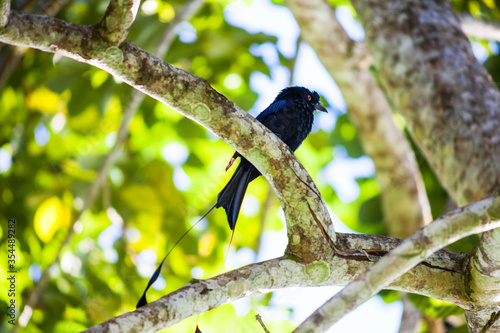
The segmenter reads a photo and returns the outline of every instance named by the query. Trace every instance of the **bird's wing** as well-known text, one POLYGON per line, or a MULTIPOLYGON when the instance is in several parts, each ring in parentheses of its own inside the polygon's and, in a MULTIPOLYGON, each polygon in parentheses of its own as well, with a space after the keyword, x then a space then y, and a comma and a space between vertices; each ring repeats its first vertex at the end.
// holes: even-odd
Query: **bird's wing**
MULTIPOLYGON (((277 129, 272 127, 273 120, 276 120, 277 114, 280 111, 286 106, 289 100, 279 100, 281 101, 274 102, 257 116, 256 119, 276 134, 281 140, 282 134, 277 129)), ((233 164, 237 158, 241 156, 238 152, 235 152, 228 164, 225 170, 228 171, 233 164)))
POLYGON ((289 100, 281 100, 274 103, 273 103, 263 111, 255 118, 265 125, 265 121, 269 118, 275 116, 278 111, 282 110, 288 101, 289 100))

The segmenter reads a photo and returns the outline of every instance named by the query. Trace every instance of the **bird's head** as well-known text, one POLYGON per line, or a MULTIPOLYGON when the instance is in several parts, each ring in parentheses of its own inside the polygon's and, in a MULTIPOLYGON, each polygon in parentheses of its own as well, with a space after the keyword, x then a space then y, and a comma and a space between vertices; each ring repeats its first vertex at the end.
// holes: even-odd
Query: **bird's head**
POLYGON ((275 103, 277 101, 289 99, 296 99, 303 100, 311 106, 313 110, 319 110, 317 111, 327 112, 327 109, 320 104, 320 99, 318 93, 314 91, 311 92, 309 89, 302 87, 295 86, 297 87, 289 87, 282 90, 275 99, 275 103))

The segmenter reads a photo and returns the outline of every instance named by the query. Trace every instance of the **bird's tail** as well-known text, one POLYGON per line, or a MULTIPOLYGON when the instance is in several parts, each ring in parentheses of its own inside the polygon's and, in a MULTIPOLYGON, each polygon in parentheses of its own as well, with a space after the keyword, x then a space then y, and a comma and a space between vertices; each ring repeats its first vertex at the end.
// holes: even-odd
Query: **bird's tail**
POLYGON ((169 251, 165 256, 158 267, 157 268, 150 279, 141 297, 136 306, 137 309, 147 304, 148 304, 146 297, 146 294, 148 290, 154 283, 158 278, 160 274, 163 265, 166 259, 172 251, 185 236, 198 224, 216 207, 215 205, 211 207, 209 211, 205 214, 195 223, 180 237, 169 251))
POLYGON ((250 181, 252 180, 251 175, 255 168, 251 166, 247 168, 243 168, 239 166, 227 184, 217 196, 217 202, 215 206, 217 208, 223 207, 225 209, 231 231, 234 230, 235 226, 242 203, 246 190, 250 181))

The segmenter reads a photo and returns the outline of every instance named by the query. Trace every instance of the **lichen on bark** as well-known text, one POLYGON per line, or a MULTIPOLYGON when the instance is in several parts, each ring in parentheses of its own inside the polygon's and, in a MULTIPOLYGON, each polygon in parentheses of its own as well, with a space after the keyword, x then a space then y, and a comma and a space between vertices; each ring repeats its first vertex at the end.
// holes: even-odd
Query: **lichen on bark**
POLYGON ((354 0, 353 4, 366 31, 366 39, 376 67, 396 107, 404 117, 411 133, 436 173, 442 184, 459 205, 467 204, 495 194, 500 188, 500 99, 498 90, 485 70, 477 61, 472 53, 470 43, 462 31, 459 23, 449 3, 431 0, 402 2, 394 0, 373 2, 354 0))

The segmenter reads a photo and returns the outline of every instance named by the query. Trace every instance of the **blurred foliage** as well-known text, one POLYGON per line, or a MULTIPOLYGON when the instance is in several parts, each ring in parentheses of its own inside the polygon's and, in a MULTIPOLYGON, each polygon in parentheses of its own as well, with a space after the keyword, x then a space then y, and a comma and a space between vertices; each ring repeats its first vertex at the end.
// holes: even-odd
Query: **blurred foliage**
POLYGON ((457 327, 452 328, 447 331, 447 333, 467 333, 469 332, 467 324, 464 324, 457 327))
POLYGON ((475 0, 470 1, 468 0, 450 0, 455 10, 459 13, 465 13, 481 19, 498 21, 500 18, 500 7, 496 0, 483 0, 479 1, 475 0))
MULTIPOLYGON (((96 202, 75 223, 75 219, 114 141, 131 88, 100 70, 60 56, 29 49, 24 51, 21 61, 0 92, 0 160, 13 162, 7 170, 0 168, 1 257, 6 258, 7 218, 16 218, 17 283, 18 304, 25 304, 43 270, 51 266, 71 226, 74 232, 51 271, 49 284, 42 293, 24 332, 76 332, 133 309, 158 261, 197 218, 213 205, 217 194, 231 174, 223 171, 233 151, 204 128, 149 98, 144 101, 131 122, 129 134, 96 202)), ((208 1, 196 16, 178 27, 180 38, 175 40, 165 61, 206 79, 219 91, 244 109, 251 109, 258 96, 250 87, 250 75, 256 71, 270 77, 270 69, 263 59, 249 51, 253 45, 270 43, 276 47, 277 37, 261 34, 253 34, 228 24, 224 18, 224 8, 231 1, 208 1)), ((372 177, 354 179, 360 195, 352 202, 342 202, 322 173, 334 158, 356 159, 364 155, 356 130, 346 115, 340 115, 332 131, 315 130, 296 153, 317 183, 326 202, 336 216, 354 231, 372 234, 386 233, 377 181, 372 177), (348 156, 336 156, 339 146, 348 156)), ((182 286, 194 277, 207 278, 219 273, 229 236, 225 213, 217 209, 209 215, 205 224, 189 233, 167 260, 163 270, 164 284, 148 292, 148 300, 152 301, 182 286)), ((263 231, 283 229, 278 200, 273 196, 269 199, 267 182, 261 178, 250 185, 247 196, 254 206, 242 210, 229 256, 236 256, 235 251, 250 249, 256 254, 263 231), (271 203, 267 214, 262 210, 268 198, 271 203)), ((144 1, 128 38, 146 50, 154 51, 165 28, 184 5, 184 1, 144 1)), ((230 304, 201 315, 200 326, 204 331, 260 330, 254 314, 271 306, 269 294, 252 297, 249 311, 243 315, 230 304)), ((57 15, 62 19, 80 24, 93 24, 104 14, 108 0, 72 1, 57 15)), ((449 199, 418 148, 414 146, 435 218, 442 213, 449 199)), ((499 9, 492 1, 453 1, 454 8, 482 17, 498 19, 499 9)), ((456 312, 456 308, 419 296, 411 300, 429 316, 442 317, 456 312)), ((288 309, 282 309, 278 319, 263 318, 271 332, 289 332, 293 327, 288 309)), ((500 62, 491 43, 476 41, 493 55, 485 62, 493 78, 500 76, 500 62)), ((470 237, 453 245, 452 250, 469 252, 478 238, 470 237)), ((195 317, 171 327, 168 332, 194 331, 195 317)), ((384 301, 391 302, 399 299, 396 292, 383 292, 384 301)), ((0 307, 5 307, 9 299, 4 292, 0 296, 0 307)), ((331 0, 334 5, 351 5, 345 0, 331 0)), ((280 55, 279 59, 285 67, 291 61, 280 55)), ((0 46, 0 59, 7 48, 0 46)), ((0 284, 3 291, 7 286, 3 278, 0 284)))
POLYGON ((412 304, 426 316, 432 318, 445 318, 449 316, 458 315, 463 313, 463 309, 453 304, 443 301, 437 300, 423 296, 414 294, 408 294, 408 297, 412 304))

